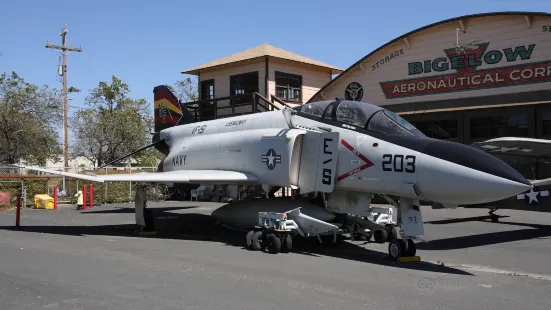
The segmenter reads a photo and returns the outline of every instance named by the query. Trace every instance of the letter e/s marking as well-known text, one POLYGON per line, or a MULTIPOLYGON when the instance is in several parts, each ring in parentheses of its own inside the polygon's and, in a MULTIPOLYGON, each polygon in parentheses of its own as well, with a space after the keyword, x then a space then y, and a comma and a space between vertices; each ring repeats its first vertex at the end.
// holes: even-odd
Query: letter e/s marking
POLYGON ((326 185, 331 185, 332 175, 331 169, 327 168, 323 168, 322 173, 322 183, 326 185))
POLYGON ((328 145, 328 144, 326 143, 334 141, 333 140, 333 139, 328 138, 324 138, 324 154, 332 154, 332 152, 327 151, 328 145))
MULTIPOLYGON (((331 185, 332 183, 333 176, 332 171, 332 169, 328 168, 323 168, 322 171, 322 184, 327 185, 331 185)), ((331 155, 333 153, 327 149, 329 146, 328 143, 333 141, 333 139, 329 138, 324 138, 324 142, 323 153, 331 155)), ((325 165, 331 162, 332 162, 332 158, 326 159, 328 160, 323 161, 323 165, 325 165)))

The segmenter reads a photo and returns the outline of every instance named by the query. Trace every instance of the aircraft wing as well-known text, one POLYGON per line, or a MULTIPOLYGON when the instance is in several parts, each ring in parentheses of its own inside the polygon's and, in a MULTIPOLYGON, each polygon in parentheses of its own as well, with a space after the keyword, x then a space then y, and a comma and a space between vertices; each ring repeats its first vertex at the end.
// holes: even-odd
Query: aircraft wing
POLYGON ((101 175, 91 174, 80 174, 46 169, 38 167, 14 165, 21 168, 38 171, 50 174, 60 175, 80 179, 96 182, 132 182, 155 183, 180 183, 213 184, 236 184, 253 183, 259 179, 251 174, 236 171, 214 170, 184 170, 164 172, 124 174, 101 175))
POLYGON ((512 155, 533 157, 534 159, 539 158, 551 158, 551 140, 514 137, 503 137, 475 143, 472 145, 492 154, 497 154, 512 155))
MULTIPOLYGON (((481 149, 491 154, 498 154, 529 157, 535 160, 540 159, 551 160, 551 140, 515 137, 502 137, 481 142, 473 143, 473 146, 481 149)), ((539 186, 551 184, 551 178, 546 179, 532 180, 529 181, 535 186, 539 186)))

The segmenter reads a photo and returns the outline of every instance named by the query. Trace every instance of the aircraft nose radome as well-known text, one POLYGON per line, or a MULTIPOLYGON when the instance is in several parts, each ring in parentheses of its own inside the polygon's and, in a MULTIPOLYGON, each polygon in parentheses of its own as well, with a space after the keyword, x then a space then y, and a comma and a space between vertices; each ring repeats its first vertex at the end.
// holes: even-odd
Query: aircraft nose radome
POLYGON ((434 140, 426 146, 426 154, 466 167, 526 185, 531 185, 531 183, 516 170, 498 158, 479 149, 463 144, 440 140, 434 140))
POLYGON ((420 176, 420 182, 423 186, 423 192, 427 191, 427 196, 435 197, 439 203, 449 199, 454 201, 447 201, 448 203, 467 204, 487 203, 511 197, 530 189, 531 183, 513 168, 494 156, 483 151, 467 145, 439 140, 435 140, 425 146, 424 153, 432 158, 424 165, 427 173, 420 176))

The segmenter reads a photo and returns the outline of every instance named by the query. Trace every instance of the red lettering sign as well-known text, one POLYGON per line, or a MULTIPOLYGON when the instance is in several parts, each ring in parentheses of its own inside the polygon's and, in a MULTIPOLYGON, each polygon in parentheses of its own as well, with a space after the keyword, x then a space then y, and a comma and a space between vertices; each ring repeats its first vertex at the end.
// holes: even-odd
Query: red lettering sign
POLYGON ((447 57, 442 57, 432 60, 413 62, 408 64, 409 75, 415 75, 425 73, 444 72, 450 70, 455 72, 428 77, 413 78, 393 81, 381 82, 380 85, 387 99, 461 91, 485 89, 486 88, 502 87, 551 81, 551 60, 547 61, 508 66, 497 66, 496 68, 478 69, 481 64, 496 65, 501 62, 507 63, 530 59, 532 53, 536 45, 520 46, 498 50, 488 50, 489 43, 481 43, 475 42, 444 50, 447 57))
POLYGON ((475 90, 480 89, 496 87, 500 87, 551 81, 551 61, 544 61, 546 62, 533 63, 497 69, 482 70, 466 73, 405 80, 380 83, 386 98, 390 99, 420 95, 435 94, 457 91, 475 90))

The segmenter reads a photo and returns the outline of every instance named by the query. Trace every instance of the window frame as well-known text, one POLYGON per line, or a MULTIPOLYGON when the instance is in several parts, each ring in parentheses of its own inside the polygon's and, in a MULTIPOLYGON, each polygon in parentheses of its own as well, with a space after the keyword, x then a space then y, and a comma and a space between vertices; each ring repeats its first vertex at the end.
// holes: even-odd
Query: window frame
POLYGON ((303 95, 303 79, 302 75, 279 71, 275 71, 274 78, 275 88, 275 92, 274 96, 277 98, 286 102, 302 103, 303 95), (289 77, 296 78, 299 80, 299 98, 297 99, 289 98, 290 89, 297 89, 297 87, 290 87, 289 82, 289 77), (285 88, 287 92, 287 97, 282 97, 278 96, 278 88, 285 88), (286 78, 286 85, 282 85, 278 84, 278 78, 286 78))

